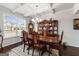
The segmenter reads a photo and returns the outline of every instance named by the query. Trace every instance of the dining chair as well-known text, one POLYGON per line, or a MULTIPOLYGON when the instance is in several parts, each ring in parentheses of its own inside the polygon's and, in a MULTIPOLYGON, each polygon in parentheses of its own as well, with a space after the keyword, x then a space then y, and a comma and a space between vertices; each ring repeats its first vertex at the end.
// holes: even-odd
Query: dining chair
POLYGON ((59 54, 61 57, 62 53, 62 43, 63 39, 64 31, 62 31, 59 43, 59 54))
POLYGON ((0 35, 1 39, 0 48, 1 46, 1 51, 0 52, 3 52, 3 35, 0 35))
POLYGON ((58 37, 59 41, 60 42, 52 44, 51 47, 53 49, 59 50, 59 54, 61 57, 61 49, 63 37, 64 32, 63 30, 60 36, 60 40, 58 37))
POLYGON ((28 48, 28 53, 29 55, 29 50, 32 45, 32 43, 29 39, 28 37, 28 33, 27 32, 23 30, 22 33, 22 38, 21 36, 22 40, 22 41, 24 45, 23 52, 25 52, 25 48, 26 44, 28 46, 27 50, 28 48))
POLYGON ((62 44, 62 42, 64 31, 62 31, 60 39, 59 44, 62 44))
POLYGON ((40 37, 39 36, 37 33, 33 33, 35 34, 32 34, 33 39, 32 40, 32 49, 33 47, 32 54, 33 57, 35 49, 38 50, 40 56, 40 52, 45 48, 45 44, 44 46, 39 40, 40 37))

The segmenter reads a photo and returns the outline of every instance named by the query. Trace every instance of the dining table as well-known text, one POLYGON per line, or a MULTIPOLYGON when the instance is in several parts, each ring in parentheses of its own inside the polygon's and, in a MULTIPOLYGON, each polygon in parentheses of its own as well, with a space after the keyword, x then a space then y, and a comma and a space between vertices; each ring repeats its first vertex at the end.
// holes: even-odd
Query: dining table
POLYGON ((44 44, 46 48, 42 51, 41 55, 45 54, 44 53, 44 52, 48 52, 49 54, 49 55, 53 53, 50 51, 50 48, 53 43, 54 44, 59 43, 59 36, 58 35, 56 36, 50 36, 38 35, 40 34, 36 35, 29 34, 28 37, 28 38, 33 39, 34 39, 34 40, 37 44, 37 40, 38 41, 44 44))

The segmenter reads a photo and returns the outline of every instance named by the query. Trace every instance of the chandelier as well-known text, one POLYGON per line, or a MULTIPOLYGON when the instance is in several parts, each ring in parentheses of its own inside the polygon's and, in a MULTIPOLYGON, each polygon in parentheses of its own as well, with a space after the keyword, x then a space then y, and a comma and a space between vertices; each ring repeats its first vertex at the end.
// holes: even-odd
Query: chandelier
POLYGON ((38 23, 40 19, 39 18, 37 15, 39 14, 37 14, 38 10, 38 5, 35 6, 36 10, 37 11, 33 10, 36 11, 34 13, 35 15, 33 19, 32 20, 33 22, 38 23))

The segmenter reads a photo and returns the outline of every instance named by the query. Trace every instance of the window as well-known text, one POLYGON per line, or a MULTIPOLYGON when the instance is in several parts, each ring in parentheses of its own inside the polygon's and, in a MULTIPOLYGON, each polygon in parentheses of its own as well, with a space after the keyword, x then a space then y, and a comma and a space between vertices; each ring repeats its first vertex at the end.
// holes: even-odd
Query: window
POLYGON ((26 21, 23 19, 18 19, 14 16, 5 16, 4 23, 4 38, 13 37, 22 35, 21 34, 21 30, 25 29, 26 27, 26 21))
POLYGON ((22 30, 26 30, 26 21, 22 19, 18 19, 17 22, 16 30, 17 30, 16 34, 17 36, 21 36, 21 32, 22 30))

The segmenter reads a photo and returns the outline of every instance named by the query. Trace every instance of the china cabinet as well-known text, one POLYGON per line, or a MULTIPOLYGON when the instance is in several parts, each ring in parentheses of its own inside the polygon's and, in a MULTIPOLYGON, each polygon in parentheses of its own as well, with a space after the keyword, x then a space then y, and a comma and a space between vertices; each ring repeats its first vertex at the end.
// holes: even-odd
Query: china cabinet
POLYGON ((46 35, 58 35, 58 20, 54 20, 50 19, 51 20, 44 20, 38 23, 38 32, 39 34, 44 35, 45 31, 46 33, 46 35))

